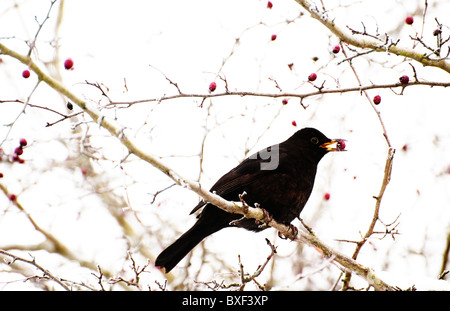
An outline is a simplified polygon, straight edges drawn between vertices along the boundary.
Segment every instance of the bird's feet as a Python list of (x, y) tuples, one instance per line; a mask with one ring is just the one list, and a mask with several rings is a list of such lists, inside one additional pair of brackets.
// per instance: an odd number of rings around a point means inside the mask
[(290, 224), (288, 225), (289, 227), (286, 233), (287, 234), (284, 234), (280, 232), (278, 232), (278, 236), (283, 239), (286, 239), (295, 240), (296, 237), (298, 233), (298, 230), (294, 225)]
[(255, 203), (255, 207), (259, 208), (262, 210), (263, 214), (264, 215), (262, 219), (258, 220), (255, 221), (258, 223), (260, 223), (259, 228), (262, 229), (266, 228), (270, 222), (273, 218), (269, 213), (268, 211), (260, 207), (258, 203)]

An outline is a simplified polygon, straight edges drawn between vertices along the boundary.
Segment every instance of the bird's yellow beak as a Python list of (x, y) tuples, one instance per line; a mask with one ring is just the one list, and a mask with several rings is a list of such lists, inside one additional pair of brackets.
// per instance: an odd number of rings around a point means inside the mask
[(328, 151), (346, 151), (345, 148), (346, 147), (345, 140), (343, 139), (333, 139), (319, 146), (322, 148), (325, 148), (327, 152)]

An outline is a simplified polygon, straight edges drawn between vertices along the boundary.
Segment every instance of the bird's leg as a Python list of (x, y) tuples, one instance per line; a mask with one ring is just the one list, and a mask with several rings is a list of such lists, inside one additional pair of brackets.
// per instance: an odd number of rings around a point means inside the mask
[[(282, 232), (278, 232), (278, 236), (283, 239), (287, 239), (294, 240), (298, 233), (298, 229), (294, 226), (295, 225), (289, 224), (289, 228), (286, 235), (281, 233)], [(292, 230), (292, 234), (291, 232)]]

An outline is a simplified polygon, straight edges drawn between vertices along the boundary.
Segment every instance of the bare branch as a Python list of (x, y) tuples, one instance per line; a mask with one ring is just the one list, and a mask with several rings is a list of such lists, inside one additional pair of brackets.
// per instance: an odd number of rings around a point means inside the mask
[(367, 36), (361, 38), (356, 36), (352, 33), (347, 32), (346, 29), (338, 27), (332, 18), (328, 17), (326, 13), (319, 10), (307, 0), (294, 0), (300, 5), (309, 12), (312, 17), (320, 22), (342, 41), (359, 48), (370, 49), (379, 52), (389, 52), (396, 55), (406, 57), (414, 60), (426, 66), (431, 66), (439, 68), (449, 73), (450, 73), (450, 61), (446, 59), (433, 59), (411, 49), (400, 47), (396, 44), (380, 45), (378, 40), (374, 40), (373, 38), (367, 38)]

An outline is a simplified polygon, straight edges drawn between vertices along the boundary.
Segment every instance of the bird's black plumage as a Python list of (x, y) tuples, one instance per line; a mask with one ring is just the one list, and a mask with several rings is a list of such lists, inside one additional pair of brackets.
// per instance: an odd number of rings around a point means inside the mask
[[(306, 203), (312, 191), (318, 163), (327, 152), (342, 150), (339, 146), (334, 148), (329, 146), (334, 143), (339, 144), (339, 140), (331, 140), (319, 131), (312, 128), (305, 128), (298, 131), (285, 141), (279, 144), (268, 147), (249, 157), (222, 177), (212, 186), (211, 191), (230, 201), (239, 201), (239, 195), (245, 193), (244, 200), (248, 205), (253, 206), (257, 203), (264, 209), (278, 222), (288, 225), (299, 215)], [(155, 266), (165, 268), (165, 272), (169, 272), (174, 267), (200, 242), (209, 235), (226, 227), (235, 226), (254, 231), (260, 231), (265, 229), (251, 219), (244, 219), (236, 222), (232, 222), (243, 217), (239, 214), (231, 214), (211, 204), (201, 202), (192, 210), (191, 214), (202, 208), (197, 221), (191, 228), (158, 256), (155, 262)]]

